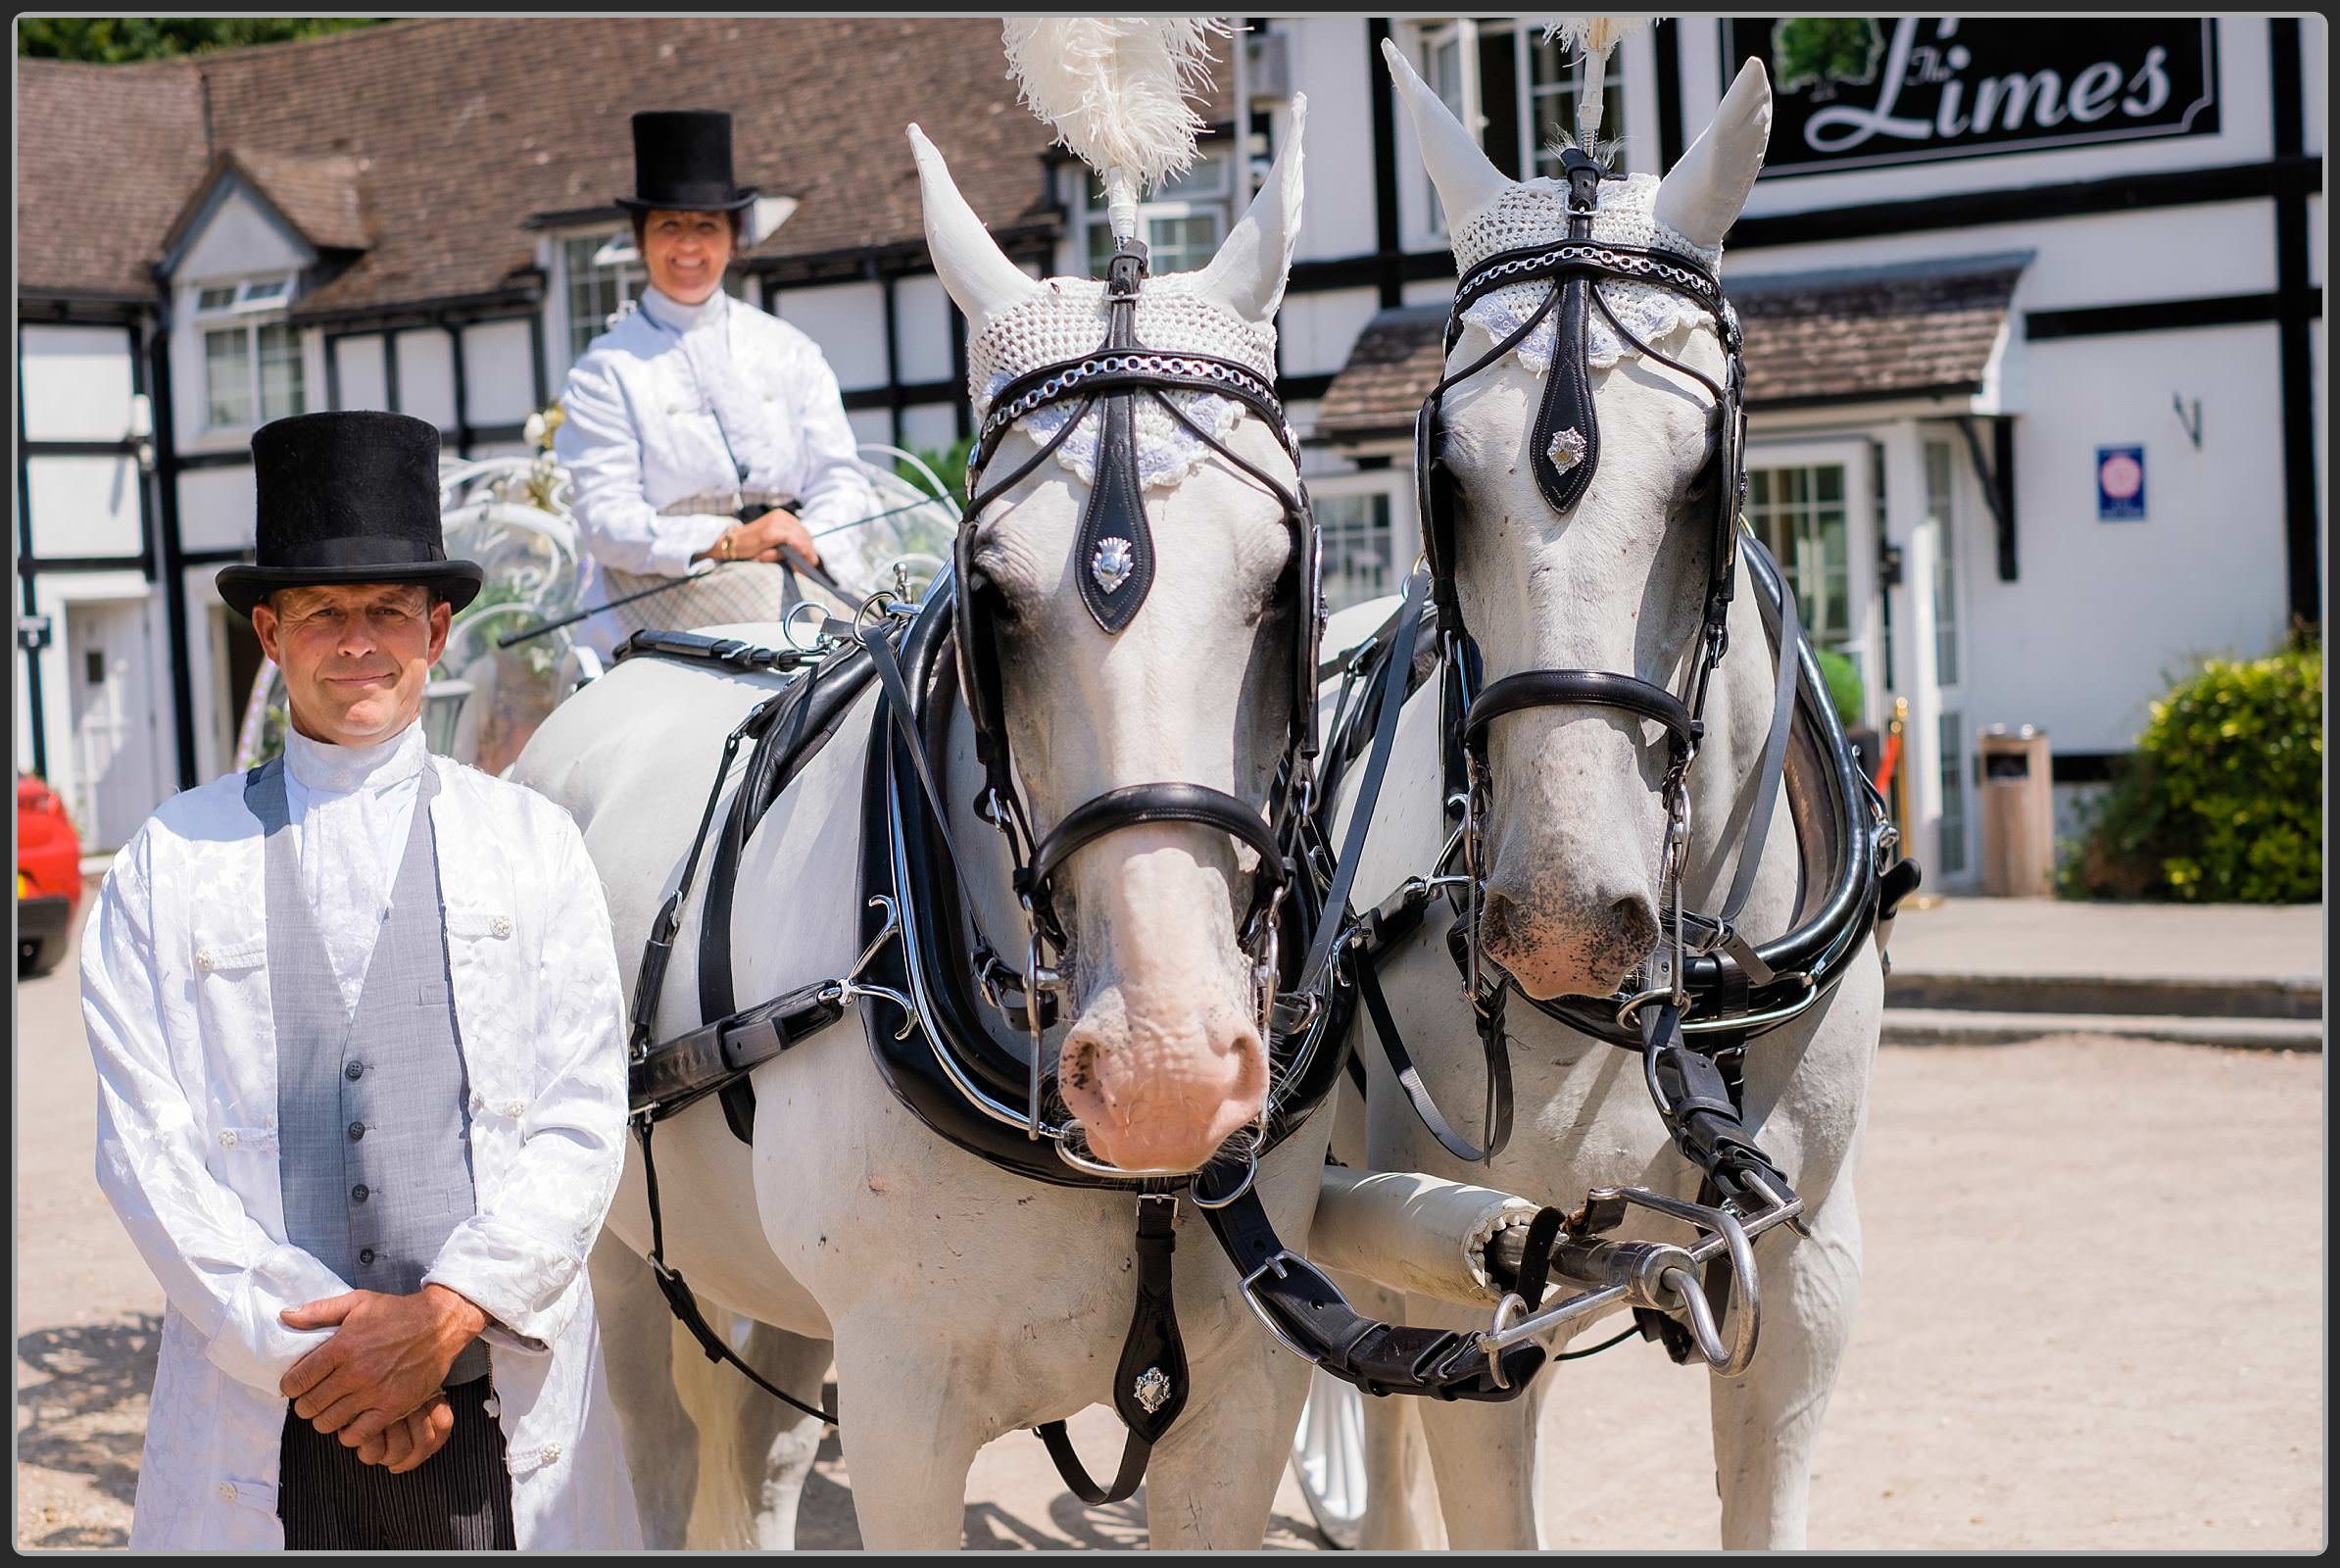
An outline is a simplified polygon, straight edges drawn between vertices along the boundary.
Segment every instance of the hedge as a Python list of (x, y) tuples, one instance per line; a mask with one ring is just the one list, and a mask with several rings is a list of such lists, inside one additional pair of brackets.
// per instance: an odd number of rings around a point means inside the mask
[(2084, 832), (2065, 861), (2060, 880), (2067, 896), (2166, 898), (2189, 902), (2300, 903), (2321, 898), (2322, 664), (2319, 638), (2302, 635), (2271, 657), (2251, 661), (2208, 660), (2154, 703), (2129, 763), (2084, 816)]

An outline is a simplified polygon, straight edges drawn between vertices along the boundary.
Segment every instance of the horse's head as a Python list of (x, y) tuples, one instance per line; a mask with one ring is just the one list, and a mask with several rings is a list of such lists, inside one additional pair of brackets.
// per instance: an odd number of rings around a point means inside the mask
[[(959, 555), (982, 625), (961, 625), (960, 637), (984, 637), (997, 665), (999, 716), (1038, 841), (1108, 791), (1163, 782), (1208, 786), (1265, 814), (1292, 729), (1295, 638), (1304, 636), (1301, 564), (1285, 504), (1270, 488), (1198, 441), (1147, 394), (1131, 398), (1152, 573), (1138, 610), (1115, 631), (1084, 600), (1083, 574), (1117, 587), (1133, 567), (1127, 540), (1083, 541), (1084, 520), (1101, 468), (1102, 399), (1054, 452), (984, 510)], [(1238, 929), (1254, 910), (1260, 856), (1220, 826), (1137, 814), (1080, 845), (1048, 878), (1048, 897), (1066, 942), (1057, 963), (1073, 1022), (1060, 1050), (1060, 1091), (1097, 1155), (1121, 1168), (1197, 1168), (1261, 1108), (1270, 1079), (1253, 962)], [(970, 377), (980, 416), (1014, 375), (1096, 352), (1108, 330), (1102, 284), (1085, 279), (1031, 279), (1004, 257), (954, 186), (940, 155), (914, 130), (928, 239), (938, 274), (970, 322)], [(1299, 114), (1266, 187), (1206, 269), (1147, 279), (1136, 304), (1137, 338), (1146, 349), (1207, 354), (1256, 367), (1273, 387), (1273, 318), (1292, 254), (1300, 202)], [(1281, 437), (1251, 410), (1227, 398), (1179, 393), (1172, 404), (1241, 457), (1295, 491), (1298, 480)], [(1014, 475), (1082, 405), (1075, 399), (1034, 409), (999, 440), (977, 486)]]
[[(1573, 425), (1544, 432), (1552, 474), (1584, 461), (1592, 466), (1564, 511), (1549, 498), (1531, 462), (1548, 376), (1572, 373), (1575, 364), (1554, 364), (1560, 311), (1554, 310), (1508, 353), (1444, 395), (1440, 458), (1452, 485), (1452, 567), (1464, 621), (1482, 651), (1485, 683), (1536, 669), (1618, 672), (1677, 692), (1698, 649), (1720, 486), (1736, 484), (1713, 464), (1721, 428), (1711, 388), (1639, 353), (1591, 301), (1582, 349), (1596, 435), (1590, 453)], [(1670, 755), (1660, 725), (1624, 708), (1565, 701), (1503, 711), (1485, 731), (1488, 793), (1481, 829), (1486, 889), (1479, 942), (1530, 996), (1606, 995), (1647, 956), (1660, 932), (1657, 898), (1667, 819), (1660, 793)], [(1597, 243), (1660, 247), (1700, 260), (1711, 272), (1761, 165), (1771, 122), (1770, 87), (1760, 64), (1747, 63), (1705, 132), (1662, 181), (1646, 175), (1601, 182), (1591, 237)], [(1568, 186), (1559, 180), (1509, 180), (1393, 48), (1384, 49), (1410, 113), (1464, 272), (1493, 254), (1557, 245), (1566, 235)], [(1618, 319), (1652, 348), (1721, 383), (1727, 357), (1709, 313), (1662, 287), (1607, 277), (1593, 283)], [(1468, 307), (1447, 372), (1476, 365), (1535, 313), (1554, 285), (1535, 280), (1489, 292)]]

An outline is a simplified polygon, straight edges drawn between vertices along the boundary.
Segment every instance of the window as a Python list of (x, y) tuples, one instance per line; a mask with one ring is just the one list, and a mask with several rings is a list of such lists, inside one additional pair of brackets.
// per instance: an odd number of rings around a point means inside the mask
[(1745, 516), (1750, 526), (1779, 563), (1797, 593), (1798, 607), (1815, 647), (1859, 654), (1854, 650), (1844, 465), (1823, 464), (1809, 466), (1751, 468)]
[(1310, 501), (1319, 530), (1323, 590), (1329, 613), (1395, 592), (1398, 587), (1391, 523), (1390, 495), (1386, 491), (1314, 495)]
[[(1543, 42), (1543, 23), (1535, 19), (1484, 18), (1460, 20), (1431, 27), (1421, 35), (1424, 78), (1466, 125), (1475, 128), (1490, 162), (1512, 178), (1557, 177), (1562, 170), (1556, 146), (1576, 128), (1578, 72), (1573, 52), (1558, 38)], [(1621, 50), (1611, 53), (1603, 82), (1601, 136), (1617, 140), (1626, 122)], [(1438, 233), (1444, 233), (1444, 216), (1433, 190), (1429, 204)], [(1622, 172), (1630, 166), (1621, 150), (1615, 166)]]
[(1941, 808), (1937, 850), (1940, 873), (1944, 878), (1957, 877), (1968, 869), (1968, 836), (1966, 775), (1966, 760), (1963, 750), (1963, 716), (1956, 712), (1942, 712), (1938, 721)]
[(1953, 529), (1954, 478), (1951, 449), (1947, 442), (1929, 441), (1925, 444), (1926, 496), (1928, 518), (1936, 530), (1931, 588), (1935, 630), (1936, 683), (1951, 688), (1960, 684), (1954, 533)]
[[(566, 291), (570, 364), (582, 356), (595, 338), (609, 329), (627, 301), (637, 300), (649, 279), (629, 226), (571, 237), (561, 241)], [(723, 290), (735, 298), (745, 299), (745, 274), (738, 267), (725, 269)]]
[(306, 411), (304, 359), (299, 328), (281, 318), (268, 318), (290, 302), (294, 281), (289, 275), (200, 288), (194, 310), (201, 331), (205, 379), (205, 427), (217, 429), (241, 429)]
[(571, 237), (562, 241), (568, 326), (570, 363), (582, 356), (594, 338), (606, 331), (625, 301), (635, 298), (648, 279), (632, 242), (629, 228), (613, 232)]
[[(1186, 177), (1166, 183), (1153, 199), (1142, 202), (1139, 209), (1140, 233), (1148, 249), (1148, 269), (1154, 274), (1198, 270), (1213, 258), (1229, 224), (1232, 155), (1223, 144), (1219, 150), (1202, 152)], [(1102, 278), (1114, 249), (1101, 182), (1092, 176), (1088, 182), (1087, 229), (1090, 275)]]

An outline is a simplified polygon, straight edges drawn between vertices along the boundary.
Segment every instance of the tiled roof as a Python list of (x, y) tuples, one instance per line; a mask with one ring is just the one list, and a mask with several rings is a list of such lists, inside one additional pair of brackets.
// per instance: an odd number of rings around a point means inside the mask
[(708, 107), (732, 113), (737, 178), (800, 205), (755, 255), (798, 260), (923, 244), (916, 176), (903, 127), (915, 119), (943, 152), (971, 206), (1002, 239), (1046, 240), (1059, 225), (1040, 162), (1052, 133), (1018, 106), (1003, 64), (997, 18), (563, 18), (425, 19), (154, 66), (96, 67), (20, 60), (24, 288), (36, 292), (94, 277), (118, 293), (152, 295), (148, 266), (217, 152), (228, 149), (298, 223), (365, 244), (365, 254), (306, 296), (299, 314), (324, 315), (535, 291), (533, 217), (606, 210), (632, 182), (629, 114), (642, 107)]
[(1744, 328), (1748, 402), (1753, 408), (1818, 400), (1840, 401), (1980, 389), (1986, 364), (2004, 326), (2016, 282), (2027, 254), (1946, 260), (1910, 267), (1731, 280), (1728, 287)]
[[(1852, 401), (1979, 390), (1986, 366), (2006, 321), (2013, 290), (2028, 254), (1940, 260), (1913, 266), (1726, 280), (1744, 331), (1748, 403), (1755, 408), (1818, 401)], [(1371, 319), (1321, 402), (1316, 432), (1335, 439), (1356, 440), (1403, 435), (1442, 370), (1440, 346), (1445, 305), (1384, 311)]]
[(308, 156), (238, 147), (228, 154), (312, 245), (320, 249), (366, 250), (369, 242), (362, 213), (360, 178), (365, 161), (352, 155)]
[(17, 234), (20, 290), (25, 293), (152, 300), (157, 290), (149, 266), (159, 255), (159, 242), (206, 172), (199, 81), (188, 62), (108, 67), (20, 59), (17, 63), (19, 216)]
[(1371, 318), (1318, 407), (1315, 428), (1319, 435), (1362, 436), (1394, 434), (1411, 427), (1416, 412), (1439, 377), (1442, 364), (1441, 341), (1449, 307), (1440, 304), (1386, 310)]

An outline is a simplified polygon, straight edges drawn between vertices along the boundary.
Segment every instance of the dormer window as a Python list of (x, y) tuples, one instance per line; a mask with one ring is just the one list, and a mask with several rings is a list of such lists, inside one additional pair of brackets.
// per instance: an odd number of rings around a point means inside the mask
[(299, 329), (280, 315), (291, 299), (293, 278), (286, 275), (200, 287), (196, 296), (195, 317), (203, 342), (206, 429), (245, 429), (306, 410), (304, 368)]

